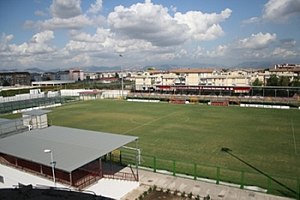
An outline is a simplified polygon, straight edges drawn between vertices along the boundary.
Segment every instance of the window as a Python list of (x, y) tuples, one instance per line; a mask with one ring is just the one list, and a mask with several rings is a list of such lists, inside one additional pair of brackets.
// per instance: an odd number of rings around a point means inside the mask
[(3, 183), (4, 183), (4, 177), (2, 176), (0, 176), (0, 182)]

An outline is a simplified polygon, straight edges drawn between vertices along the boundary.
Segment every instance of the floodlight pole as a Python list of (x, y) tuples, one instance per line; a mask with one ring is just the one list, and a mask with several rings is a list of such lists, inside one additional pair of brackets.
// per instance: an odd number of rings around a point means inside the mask
[(124, 84), (123, 77), (122, 68), (121, 70), (121, 87), (122, 89), (121, 96), (123, 100), (123, 96)]
[(55, 163), (53, 158), (53, 154), (52, 150), (48, 149), (46, 149), (45, 148), (44, 153), (50, 153), (50, 157), (51, 161), (50, 163), (52, 167), (52, 171), (53, 179), (54, 187), (56, 187), (56, 183), (55, 172)]
[[(121, 98), (123, 99), (124, 85), (124, 81), (123, 78), (124, 80), (123, 75), (123, 68), (121, 64)], [(123, 55), (121, 54), (119, 54), (119, 57), (123, 57)]]

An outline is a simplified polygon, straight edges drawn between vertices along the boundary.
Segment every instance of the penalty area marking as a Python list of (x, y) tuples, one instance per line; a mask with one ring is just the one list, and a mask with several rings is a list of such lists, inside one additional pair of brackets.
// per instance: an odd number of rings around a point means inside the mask
[(144, 126), (146, 126), (152, 123), (160, 120), (171, 115), (175, 114), (177, 112), (173, 112), (171, 113), (161, 117), (157, 118), (145, 123), (133, 128), (128, 130), (122, 133), (125, 134), (126, 134), (133, 130), (140, 128)]
[(297, 150), (296, 141), (294, 128), (293, 121), (291, 118), (291, 124), (293, 136), (294, 146), (295, 154), (298, 155)]

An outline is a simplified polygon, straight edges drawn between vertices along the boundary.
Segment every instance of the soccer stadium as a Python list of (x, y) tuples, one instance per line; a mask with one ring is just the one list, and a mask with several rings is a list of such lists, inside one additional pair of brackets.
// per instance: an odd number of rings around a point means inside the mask
[[(49, 156), (45, 155), (45, 150), (54, 152), (56, 182), (82, 190), (87, 188), (103, 178), (123, 180), (134, 182), (139, 181), (139, 169), (157, 173), (168, 174), (174, 177), (180, 177), (216, 185), (225, 185), (246, 190), (278, 195), (296, 198), (298, 194), (300, 169), (299, 156), (299, 123), (300, 115), (298, 109), (251, 108), (235, 106), (212, 106), (201, 104), (175, 104), (163, 102), (136, 102), (120, 100), (92, 100), (88, 101), (77, 101), (64, 104), (49, 111), (37, 110), (28, 111), (21, 114), (6, 115), (2, 117), (18, 119), (2, 119), (1, 126), (1, 163), (14, 168), (25, 170), (38, 176), (53, 179), (51, 169), (53, 161), (49, 162)], [(125, 167), (130, 170), (121, 171)]]

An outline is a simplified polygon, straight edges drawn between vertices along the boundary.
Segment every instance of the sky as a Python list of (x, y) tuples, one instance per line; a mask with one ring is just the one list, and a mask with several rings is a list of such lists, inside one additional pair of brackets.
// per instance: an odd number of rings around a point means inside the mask
[(37, 67), (44, 70), (56, 69), (81, 68), (92, 66), (121, 66), (128, 69), (149, 66), (158, 66), (172, 64), (187, 66), (196, 63), (204, 63), (216, 66), (235, 66), (247, 62), (300, 63), (300, 0), (253, 0), (249, 1), (231, 0), (108, 0), (0, 0), (0, 70), (23, 69)]

